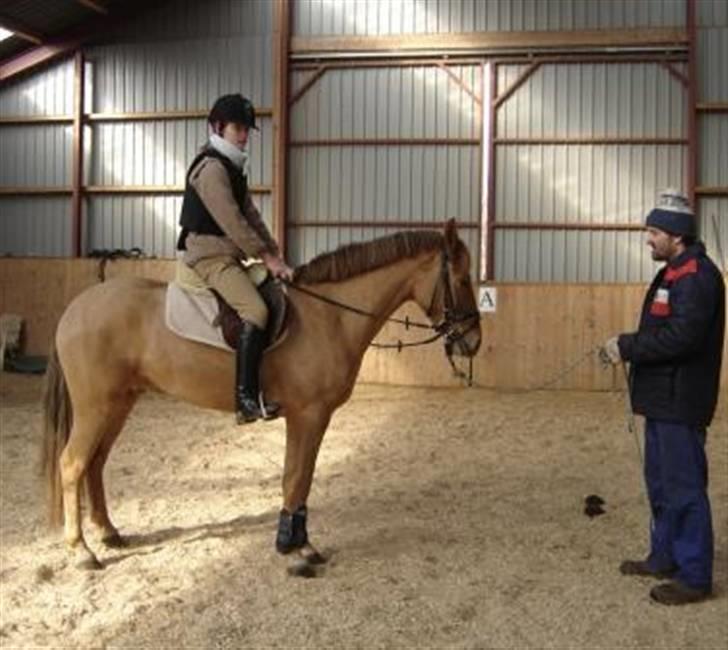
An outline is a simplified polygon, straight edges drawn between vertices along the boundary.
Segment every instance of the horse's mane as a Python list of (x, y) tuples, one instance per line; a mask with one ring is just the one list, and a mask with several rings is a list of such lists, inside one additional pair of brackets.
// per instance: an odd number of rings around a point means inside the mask
[(308, 263), (295, 269), (294, 282), (313, 284), (327, 282), (338, 282), (377, 269), (404, 258), (413, 258), (421, 253), (443, 248), (443, 238), (442, 232), (429, 231), (405, 231), (386, 236), (364, 243), (356, 243), (343, 246), (332, 252), (319, 255)]

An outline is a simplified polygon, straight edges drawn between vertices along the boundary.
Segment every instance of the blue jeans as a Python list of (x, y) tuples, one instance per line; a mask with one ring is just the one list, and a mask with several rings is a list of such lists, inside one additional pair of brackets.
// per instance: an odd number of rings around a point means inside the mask
[(713, 535), (710, 504), (707, 493), (708, 476), (705, 449), (706, 430), (686, 425), (647, 418), (645, 429), (645, 476), (652, 514), (651, 537), (651, 551), (647, 561), (651, 569), (657, 571), (675, 571), (675, 579), (692, 588), (709, 591), (712, 585)]

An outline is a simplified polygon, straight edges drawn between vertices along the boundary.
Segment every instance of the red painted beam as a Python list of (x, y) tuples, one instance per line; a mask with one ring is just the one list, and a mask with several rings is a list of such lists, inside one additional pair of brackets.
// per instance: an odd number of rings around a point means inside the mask
[(98, 13), (105, 15), (109, 13), (108, 8), (100, 2), (96, 0), (77, 0), (78, 3)]
[(83, 233), (83, 134), (84, 98), (84, 55), (79, 49), (75, 54), (74, 69), (74, 103), (72, 157), (71, 161), (72, 175), (72, 198), (71, 202), (72, 224), (72, 248), (74, 257), (81, 257), (82, 253)]
[(697, 126), (697, 94), (698, 90), (697, 67), (697, 47), (696, 4), (695, 0), (688, 0), (686, 6), (687, 15), (686, 19), (689, 42), (688, 59), (687, 113), (688, 149), (687, 172), (687, 189), (690, 202), (697, 214), (698, 207), (696, 199), (698, 147)]
[(14, 35), (39, 45), (43, 43), (46, 39), (45, 35), (4, 14), (0, 13), (0, 26), (14, 33)]
[(129, 0), (108, 16), (99, 16), (83, 23), (62, 34), (49, 38), (37, 47), (22, 53), (10, 59), (0, 62), (0, 86), (4, 85), (7, 81), (40, 65), (65, 55), (69, 55), (79, 48), (83, 43), (101, 37), (112, 28), (116, 29), (126, 20), (163, 4), (167, 0), (148, 0), (144, 3)]
[(489, 90), (484, 89), (483, 117), (488, 112), (488, 126), (487, 131), (484, 135), (485, 142), (483, 143), (484, 151), (483, 166), (487, 167), (484, 171), (486, 194), (484, 202), (485, 215), (483, 221), (483, 234), (485, 242), (482, 248), (482, 253), (485, 257), (484, 264), (481, 262), (484, 272), (481, 279), (485, 281), (494, 280), (495, 266), (494, 259), (495, 247), (496, 179), (496, 160), (497, 116), (498, 108), (495, 103), (498, 86), (498, 63), (488, 63), (482, 68), (485, 73), (485, 66), (489, 66), (491, 76), (484, 82), (489, 84)]
[(42, 45), (25, 52), (7, 61), (0, 63), (0, 84), (4, 84), (10, 79), (39, 65), (50, 61), (66, 54), (69, 54), (78, 49), (81, 43), (81, 39), (74, 39), (53, 44)]
[(273, 225), (275, 238), (282, 254), (286, 254), (287, 191), (289, 131), (289, 63), (291, 16), (291, 4), (289, 0), (277, 0), (274, 9), (274, 60), (275, 80), (273, 116), (274, 149), (273, 156)]

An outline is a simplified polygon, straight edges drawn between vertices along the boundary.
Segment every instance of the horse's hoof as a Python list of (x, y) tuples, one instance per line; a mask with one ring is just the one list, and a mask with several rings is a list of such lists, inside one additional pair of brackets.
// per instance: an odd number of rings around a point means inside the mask
[(77, 563), (76, 566), (78, 569), (86, 571), (95, 571), (102, 570), (103, 566), (99, 560), (95, 556), (91, 556), (86, 558)]
[(301, 556), (308, 564), (316, 566), (326, 564), (329, 558), (327, 558), (313, 548), (309, 547), (301, 550)]
[(287, 569), (288, 575), (293, 577), (314, 578), (317, 576), (315, 568), (304, 559), (296, 559)]
[(102, 542), (106, 547), (111, 548), (123, 548), (127, 546), (127, 541), (117, 532), (102, 538)]

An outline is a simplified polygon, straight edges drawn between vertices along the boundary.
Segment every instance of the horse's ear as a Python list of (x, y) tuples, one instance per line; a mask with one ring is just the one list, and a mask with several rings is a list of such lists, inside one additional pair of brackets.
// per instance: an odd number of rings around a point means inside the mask
[(454, 218), (450, 218), (445, 225), (444, 237), (445, 243), (445, 247), (448, 253), (454, 256), (457, 249), (458, 237), (456, 223)]

